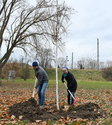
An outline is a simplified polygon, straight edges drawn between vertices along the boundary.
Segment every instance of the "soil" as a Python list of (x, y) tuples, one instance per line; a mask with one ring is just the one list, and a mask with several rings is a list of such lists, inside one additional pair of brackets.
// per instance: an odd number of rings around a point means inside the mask
[(65, 118), (69, 117), (74, 119), (79, 118), (92, 120), (96, 120), (95, 119), (103, 117), (105, 115), (105, 111), (102, 110), (97, 104), (93, 103), (90, 102), (90, 103), (83, 104), (76, 106), (75, 105), (70, 107), (66, 112), (64, 109), (66, 107), (62, 106), (61, 106), (60, 110), (57, 110), (55, 105), (54, 104), (46, 105), (44, 109), (39, 109), (39, 107), (36, 100), (33, 98), (32, 98), (28, 100), (27, 101), (15, 104), (10, 107), (9, 108), (9, 112), (10, 116), (14, 115), (16, 118), (20, 118), (18, 117), (22, 116), (22, 120), (27, 120), (31, 122), (33, 122), (37, 120), (43, 120), (41, 121), (50, 120), (57, 120), (61, 118)]

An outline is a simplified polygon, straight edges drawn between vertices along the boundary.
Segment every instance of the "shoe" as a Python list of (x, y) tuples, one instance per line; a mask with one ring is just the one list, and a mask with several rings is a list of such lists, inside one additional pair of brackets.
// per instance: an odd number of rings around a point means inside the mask
[(41, 110), (44, 109), (44, 106), (39, 106), (39, 110), (40, 108)]

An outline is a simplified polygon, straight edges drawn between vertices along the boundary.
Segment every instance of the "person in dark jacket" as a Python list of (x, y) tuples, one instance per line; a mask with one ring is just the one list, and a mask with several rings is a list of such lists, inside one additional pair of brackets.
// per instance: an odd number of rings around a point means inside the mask
[(47, 88), (49, 79), (47, 74), (45, 70), (41, 67), (39, 66), (38, 61), (37, 63), (36, 61), (32, 63), (33, 68), (35, 71), (35, 75), (37, 79), (37, 82), (35, 87), (35, 91), (37, 91), (38, 88), (38, 92), (39, 104), (41, 108), (44, 106), (45, 99), (45, 95), (46, 89)]
[(67, 67), (62, 67), (62, 73), (63, 71), (62, 77), (62, 81), (64, 84), (65, 80), (67, 81), (67, 85), (68, 89), (67, 91), (68, 93), (67, 100), (68, 98), (68, 104), (72, 104), (71, 105), (74, 103), (74, 99), (73, 99), (68, 91), (68, 90), (70, 91), (75, 98), (75, 94), (77, 89), (77, 82), (75, 78), (71, 72), (69, 71)]

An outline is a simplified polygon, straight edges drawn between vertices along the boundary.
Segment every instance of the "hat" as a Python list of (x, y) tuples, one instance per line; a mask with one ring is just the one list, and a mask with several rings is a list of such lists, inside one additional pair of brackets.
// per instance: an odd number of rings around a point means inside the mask
[(33, 68), (34, 66), (38, 66), (39, 65), (38, 62), (36, 62), (36, 61), (32, 63)]
[(66, 67), (62, 67), (62, 70), (68, 70), (68, 68)]

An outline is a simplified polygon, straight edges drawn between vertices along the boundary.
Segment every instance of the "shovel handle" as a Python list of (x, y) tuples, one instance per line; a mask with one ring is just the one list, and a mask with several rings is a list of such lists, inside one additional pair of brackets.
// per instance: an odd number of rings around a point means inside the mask
[(73, 95), (69, 89), (68, 88), (65, 82), (64, 83), (64, 84), (71, 96), (75, 101), (75, 99)]
[(35, 88), (37, 80), (35, 77), (35, 82), (32, 95), (32, 98), (34, 98), (35, 94)]

